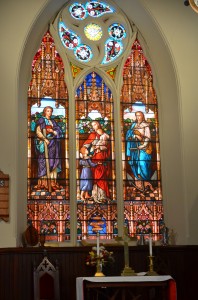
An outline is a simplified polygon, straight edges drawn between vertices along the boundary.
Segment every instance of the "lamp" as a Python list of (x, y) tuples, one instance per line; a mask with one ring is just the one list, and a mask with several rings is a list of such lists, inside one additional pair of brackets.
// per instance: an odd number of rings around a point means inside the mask
[(198, 0), (186, 0), (188, 1), (184, 1), (184, 5), (187, 6), (189, 6), (190, 5), (193, 10), (197, 13), (198, 13)]
[(184, 1), (184, 5), (187, 6), (191, 5), (190, 4), (188, 0), (186, 1)]

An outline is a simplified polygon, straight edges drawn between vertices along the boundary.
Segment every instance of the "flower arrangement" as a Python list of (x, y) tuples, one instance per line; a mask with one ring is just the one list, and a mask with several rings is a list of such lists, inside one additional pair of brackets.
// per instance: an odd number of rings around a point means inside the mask
[[(100, 246), (99, 249), (99, 257), (102, 265), (105, 265), (110, 264), (114, 262), (113, 253), (106, 250), (104, 246)], [(92, 251), (89, 252), (89, 254), (86, 259), (86, 265), (91, 266), (95, 266), (97, 262), (97, 249), (96, 247), (92, 247)]]

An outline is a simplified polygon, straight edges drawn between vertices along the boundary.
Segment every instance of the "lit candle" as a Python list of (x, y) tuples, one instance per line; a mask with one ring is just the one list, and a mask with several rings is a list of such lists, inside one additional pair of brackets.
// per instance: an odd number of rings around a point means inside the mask
[(99, 232), (97, 232), (97, 256), (99, 256)]
[(149, 235), (149, 255), (152, 256), (152, 241), (151, 232)]

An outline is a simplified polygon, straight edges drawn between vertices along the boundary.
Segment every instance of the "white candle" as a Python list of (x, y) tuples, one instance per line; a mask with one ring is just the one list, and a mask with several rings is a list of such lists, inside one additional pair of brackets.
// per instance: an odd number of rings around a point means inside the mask
[(150, 233), (149, 236), (149, 255), (152, 256), (152, 238)]
[(99, 232), (97, 232), (97, 256), (99, 256)]

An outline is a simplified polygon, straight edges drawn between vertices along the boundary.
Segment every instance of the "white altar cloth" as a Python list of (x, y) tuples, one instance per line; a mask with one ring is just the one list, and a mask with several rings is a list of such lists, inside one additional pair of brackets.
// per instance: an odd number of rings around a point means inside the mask
[(80, 277), (76, 278), (76, 290), (77, 300), (86, 300), (84, 299), (83, 286), (83, 281), (85, 280), (91, 282), (99, 282), (97, 283), (105, 282), (103, 283), (112, 282), (157, 282), (167, 281), (172, 279), (172, 277), (168, 275), (162, 275), (160, 276), (114, 276), (94, 277)]

